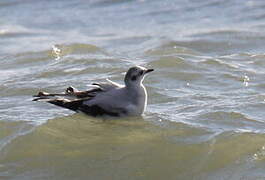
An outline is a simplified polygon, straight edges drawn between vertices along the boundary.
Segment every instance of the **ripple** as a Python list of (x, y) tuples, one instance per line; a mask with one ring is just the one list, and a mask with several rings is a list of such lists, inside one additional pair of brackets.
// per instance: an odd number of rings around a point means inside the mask
[(194, 67), (185, 59), (181, 57), (173, 56), (162, 56), (164, 57), (160, 57), (158, 60), (154, 60), (148, 64), (151, 65), (149, 66), (160, 68), (167, 68), (184, 69), (193, 69)]
[(236, 65), (231, 63), (232, 62), (226, 62), (220, 59), (216, 59), (210, 58), (212, 59), (206, 59), (201, 61), (200, 63), (205, 64), (210, 66), (214, 66), (220, 69), (224, 69), (222, 70), (229, 69), (236, 70), (240, 67)]
[(252, 132), (256, 132), (265, 133), (265, 131), (257, 131), (257, 128), (261, 129), (257, 127), (264, 126), (265, 127), (264, 123), (254, 119), (250, 118), (243, 114), (239, 112), (233, 112), (215, 111), (217, 112), (213, 112), (205, 113), (199, 116), (198, 117), (201, 123), (210, 127), (223, 129), (226, 130), (232, 130)]
[(199, 53), (195, 51), (191, 48), (189, 48), (182, 45), (186, 45), (184, 43), (175, 41), (171, 41), (173, 42), (169, 42), (162, 44), (162, 45), (155, 48), (149, 50), (145, 52), (145, 54), (150, 56), (150, 55), (154, 56), (159, 55), (170, 55), (179, 54), (196, 55), (200, 55)]
[(0, 155), (5, 152), (2, 151), (4, 147), (5, 147), (15, 139), (18, 137), (22, 136), (32, 131), (32, 130), (34, 126), (30, 124), (27, 122), (19, 121), (19, 122), (1, 121), (0, 122)]
[(65, 56), (69, 54), (85, 54), (96, 53), (107, 54), (103, 49), (94, 45), (88, 44), (74, 43), (72, 44), (56, 44), (52, 46), (51, 51), (51, 55), (57, 58), (61, 56)]

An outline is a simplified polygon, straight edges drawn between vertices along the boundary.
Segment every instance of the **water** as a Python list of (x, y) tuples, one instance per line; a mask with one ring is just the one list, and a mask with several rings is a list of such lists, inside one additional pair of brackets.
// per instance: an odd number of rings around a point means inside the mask
[[(0, 179), (25, 180), (34, 179), (137, 179), (141, 180), (152, 179), (265, 179), (265, 119), (265, 85), (264, 81), (265, 69), (265, 33), (264, 11), (265, 1), (220, 0), (197, 1), (189, 0), (182, 1), (176, 0), (150, 0), (116, 1), (112, 0), (74, 1), (29, 0), (25, 1), (11, 0), (0, 2), (0, 120)], [(40, 102), (32, 102), (32, 95), (41, 90), (52, 92), (59, 92), (71, 85), (84, 91), (93, 82), (100, 82), (107, 78), (122, 84), (124, 73), (132, 65), (140, 65), (156, 69), (144, 80), (149, 96), (147, 110), (142, 117), (102, 120), (75, 113)]]

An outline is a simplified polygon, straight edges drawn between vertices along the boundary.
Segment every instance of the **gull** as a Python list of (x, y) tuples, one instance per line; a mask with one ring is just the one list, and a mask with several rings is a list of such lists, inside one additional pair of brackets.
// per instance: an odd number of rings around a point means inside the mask
[(126, 74), (124, 80), (124, 86), (107, 79), (107, 82), (101, 83), (93, 83), (94, 88), (90, 89), (86, 91), (80, 91), (70, 86), (66, 89), (65, 93), (53, 94), (45, 92), (39, 92), (38, 95), (35, 95), (33, 101), (44, 101), (67, 109), (78, 112), (82, 112), (88, 115), (96, 117), (97, 116), (140, 116), (145, 111), (147, 103), (147, 93), (143, 83), (144, 78), (147, 73), (154, 71), (154, 69), (149, 69), (139, 66), (134, 66), (129, 69)]

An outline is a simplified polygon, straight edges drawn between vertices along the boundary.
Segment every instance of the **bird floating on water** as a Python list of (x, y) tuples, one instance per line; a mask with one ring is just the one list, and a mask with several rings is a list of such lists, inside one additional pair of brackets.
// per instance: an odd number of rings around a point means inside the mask
[(91, 84), (95, 87), (86, 91), (80, 91), (72, 87), (68, 87), (65, 92), (66, 93), (53, 94), (45, 92), (39, 92), (38, 95), (35, 95), (33, 101), (44, 101), (73, 111), (80, 112), (93, 116), (136, 116), (141, 115), (144, 111), (146, 107), (147, 103), (147, 93), (145, 88), (142, 83), (144, 78), (147, 73), (154, 71), (154, 69), (148, 69), (140, 66), (136, 66), (130, 68), (127, 72), (124, 79), (124, 86), (107, 79), (107, 82), (103, 83), (95, 83)]

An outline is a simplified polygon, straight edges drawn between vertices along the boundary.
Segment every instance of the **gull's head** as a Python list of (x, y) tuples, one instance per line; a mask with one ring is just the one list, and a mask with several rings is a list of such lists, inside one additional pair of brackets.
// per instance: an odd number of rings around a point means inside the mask
[(125, 81), (124, 79), (126, 86), (137, 85), (141, 85), (142, 82), (146, 74), (150, 72), (154, 71), (154, 69), (149, 69), (139, 66), (134, 66), (136, 67), (131, 67), (127, 72), (125, 76)]

